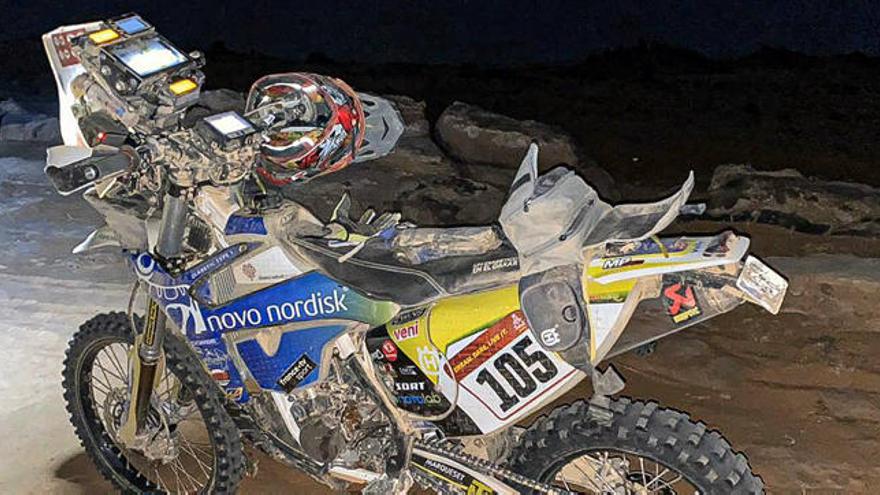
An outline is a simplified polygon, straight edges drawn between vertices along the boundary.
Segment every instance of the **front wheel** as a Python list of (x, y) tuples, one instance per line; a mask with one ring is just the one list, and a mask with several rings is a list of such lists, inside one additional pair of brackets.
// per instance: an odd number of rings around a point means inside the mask
[(512, 454), (510, 468), (518, 473), (565, 490), (580, 493), (623, 494), (763, 494), (763, 481), (752, 472), (745, 457), (733, 451), (729, 443), (716, 431), (709, 431), (704, 424), (694, 422), (684, 413), (658, 407), (656, 403), (636, 401), (621, 398), (612, 400), (609, 409), (599, 409), (583, 401), (555, 409), (552, 413), (536, 421), (525, 433), (519, 446)]
[(127, 413), (134, 337), (128, 318), (123, 312), (97, 315), (82, 325), (71, 340), (64, 366), (64, 395), (75, 431), (99, 472), (124, 493), (232, 493), (243, 475), (244, 459), (239, 432), (223, 405), (219, 390), (203, 370), (198, 360), (185, 343), (174, 335), (167, 335), (164, 342), (165, 361), (164, 372), (157, 377), (144, 433), (135, 446), (124, 446), (116, 436)]

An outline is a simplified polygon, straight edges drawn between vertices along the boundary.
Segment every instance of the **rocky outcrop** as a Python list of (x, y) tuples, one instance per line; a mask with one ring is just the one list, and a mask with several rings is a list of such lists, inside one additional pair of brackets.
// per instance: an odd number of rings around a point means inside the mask
[(539, 164), (543, 167), (550, 167), (562, 163), (576, 165), (581, 162), (581, 157), (572, 139), (561, 131), (545, 124), (529, 120), (522, 121), (490, 112), (478, 107), (459, 102), (455, 102), (443, 111), (436, 124), (436, 132), (442, 145), (450, 155), (461, 161), (481, 163), (515, 168), (519, 166), (527, 148), (532, 141), (537, 141), (540, 147)]
[(423, 101), (418, 101), (407, 96), (399, 95), (384, 95), (383, 97), (391, 101), (403, 118), (405, 125), (403, 137), (427, 137), (430, 133), (430, 125), (426, 115), (426, 103)]
[(0, 141), (32, 141), (50, 143), (61, 142), (59, 123), (57, 118), (39, 113), (29, 111), (12, 99), (0, 101)]
[(621, 198), (612, 176), (585, 156), (570, 137), (561, 130), (542, 123), (530, 120), (521, 121), (460, 102), (455, 102), (443, 111), (435, 126), (435, 133), (441, 146), (450, 156), (463, 163), (462, 173), (469, 177), (505, 187), (509, 185), (515, 171), (521, 163), (529, 144), (534, 140), (540, 145), (539, 166), (544, 170), (560, 164), (566, 164), (574, 168), (606, 200), (616, 202)]
[(758, 171), (747, 165), (724, 165), (716, 168), (708, 192), (708, 212), (710, 216), (742, 221), (752, 221), (782, 225), (804, 232), (822, 234), (842, 234), (872, 236), (880, 236), (880, 190), (863, 184), (820, 180), (806, 177), (794, 169), (775, 171)]
[(405, 130), (392, 154), (366, 163), (356, 163), (334, 174), (300, 185), (292, 185), (286, 193), (308, 207), (323, 219), (328, 219), (334, 206), (344, 192), (350, 192), (355, 215), (368, 207), (380, 211), (400, 211), (405, 220), (424, 226), (489, 224), (495, 221), (514, 171), (504, 171), (510, 176), (493, 182), (473, 172), (469, 166), (452, 161), (431, 139), (430, 126), (425, 114), (426, 104), (404, 96), (383, 96), (395, 105), (404, 121)]

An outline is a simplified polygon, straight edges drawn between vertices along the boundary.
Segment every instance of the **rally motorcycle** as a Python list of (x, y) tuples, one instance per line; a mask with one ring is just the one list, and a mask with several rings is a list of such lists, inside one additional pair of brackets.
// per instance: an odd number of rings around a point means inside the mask
[[(326, 222), (295, 201), (297, 190), (322, 175), (390, 153), (404, 128), (398, 113), (386, 99), (356, 92), (337, 78), (298, 73), (267, 76), (254, 83), (243, 107), (207, 114), (200, 104), (204, 56), (180, 51), (141, 16), (130, 14), (112, 19), (58, 28), (43, 37), (57, 83), (64, 145), (48, 149), (46, 174), (60, 194), (79, 192), (107, 221), (73, 250), (120, 249), (135, 280), (128, 311), (98, 315), (82, 325), (69, 344), (63, 374), (65, 397), (75, 431), (99, 471), (124, 493), (230, 493), (256, 466), (242, 445), (250, 444), (334, 490), (360, 489), (365, 493), (405, 493), (415, 484), (442, 493), (760, 493), (763, 482), (718, 432), (658, 404), (616, 397), (623, 387), (621, 376), (600, 362), (750, 302), (777, 313), (788, 286), (784, 279), (746, 251), (750, 240), (729, 232), (707, 237), (657, 237), (683, 210), (694, 183), (691, 175), (676, 194), (657, 203), (610, 205), (573, 172), (561, 166), (539, 175), (536, 144), (526, 151), (496, 225), (425, 229), (402, 221), (399, 213), (351, 215), (347, 195)], [(579, 400), (572, 388), (589, 378), (593, 395)], [(565, 393), (569, 405), (553, 406)]]

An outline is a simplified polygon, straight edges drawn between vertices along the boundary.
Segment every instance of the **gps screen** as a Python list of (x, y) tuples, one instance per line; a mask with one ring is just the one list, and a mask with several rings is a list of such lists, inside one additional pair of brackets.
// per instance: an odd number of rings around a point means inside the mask
[(249, 134), (253, 129), (252, 125), (245, 119), (237, 113), (233, 111), (227, 112), (211, 116), (205, 118), (205, 121), (213, 127), (218, 132), (225, 137), (230, 137), (239, 134)]
[(144, 77), (185, 62), (188, 58), (172, 46), (158, 38), (136, 40), (110, 48), (113, 54), (130, 69), (139, 76)]

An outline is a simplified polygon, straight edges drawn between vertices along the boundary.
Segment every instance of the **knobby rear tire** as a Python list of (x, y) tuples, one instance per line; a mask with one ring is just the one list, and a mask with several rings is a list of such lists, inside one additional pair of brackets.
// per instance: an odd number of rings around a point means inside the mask
[[(96, 315), (83, 324), (71, 339), (64, 362), (63, 379), (64, 396), (72, 425), (86, 452), (101, 474), (125, 494), (162, 493), (156, 485), (126, 462), (120, 449), (114, 444), (89, 398), (91, 393), (88, 373), (100, 349), (114, 342), (133, 344), (134, 336), (127, 314), (119, 312)], [(164, 349), (167, 367), (191, 394), (203, 419), (214, 448), (214, 463), (209, 481), (200, 493), (234, 493), (245, 471), (245, 462), (240, 433), (224, 407), (224, 399), (219, 389), (206, 373), (198, 359), (185, 343), (175, 335), (167, 334), (164, 343)]]
[(558, 408), (535, 422), (525, 433), (520, 443), (509, 458), (509, 467), (516, 472), (545, 483), (552, 483), (557, 472), (569, 462), (583, 455), (604, 450), (623, 452), (646, 458), (676, 471), (700, 490), (700, 494), (763, 494), (763, 481), (753, 473), (744, 455), (735, 451), (719, 432), (707, 429), (704, 424), (692, 421), (687, 414), (659, 407), (653, 402), (632, 401), (626, 398), (612, 399), (610, 407), (612, 416), (610, 420), (600, 418), (589, 411), (589, 403), (582, 401)]

